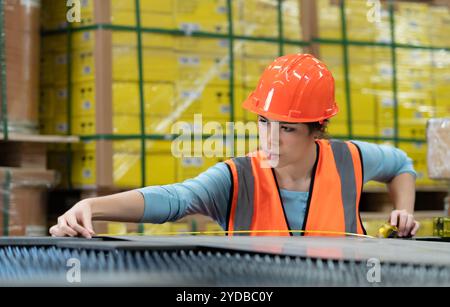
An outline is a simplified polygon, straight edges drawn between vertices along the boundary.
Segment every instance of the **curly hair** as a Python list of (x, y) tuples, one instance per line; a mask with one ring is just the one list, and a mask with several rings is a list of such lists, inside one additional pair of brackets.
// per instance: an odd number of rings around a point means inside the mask
[(322, 123), (319, 122), (305, 123), (308, 127), (310, 135), (314, 133), (317, 133), (319, 139), (326, 139), (329, 137), (327, 131), (329, 120), (326, 120)]

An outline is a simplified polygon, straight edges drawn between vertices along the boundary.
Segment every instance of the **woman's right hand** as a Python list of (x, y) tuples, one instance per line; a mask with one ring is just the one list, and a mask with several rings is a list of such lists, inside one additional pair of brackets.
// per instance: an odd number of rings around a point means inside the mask
[(78, 203), (69, 210), (64, 214), (58, 218), (58, 223), (49, 229), (49, 233), (54, 237), (65, 237), (63, 236), (76, 237), (80, 236), (91, 239), (95, 233), (93, 229), (92, 222), (92, 209), (89, 200), (83, 200)]

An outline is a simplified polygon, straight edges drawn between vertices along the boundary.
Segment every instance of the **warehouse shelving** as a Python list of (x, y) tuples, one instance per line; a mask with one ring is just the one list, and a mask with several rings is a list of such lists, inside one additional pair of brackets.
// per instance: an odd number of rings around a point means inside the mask
[[(397, 49), (440, 50), (450, 51), (449, 47), (426, 46), (396, 43), (394, 9), (395, 1), (388, 1), (391, 42), (375, 42), (350, 40), (347, 36), (346, 13), (346, 1), (339, 1), (341, 17), (342, 39), (335, 39), (319, 38), (317, 32), (317, 26), (308, 27), (301, 25), (313, 33), (304, 33), (304, 36), (312, 38), (308, 41), (296, 40), (288, 40), (283, 37), (283, 31), (282, 0), (277, 0), (278, 28), (278, 37), (256, 37), (241, 35), (235, 35), (233, 28), (233, 10), (232, 1), (227, 1), (228, 34), (199, 31), (184, 31), (176, 29), (150, 28), (142, 27), (140, 16), (140, 2), (135, 0), (136, 12), (136, 26), (124, 26), (106, 23), (101, 23), (73, 28), (69, 25), (66, 29), (62, 29), (44, 32), (43, 35), (54, 35), (64, 33), (69, 35), (67, 50), (69, 50), (68, 63), (70, 72), (71, 58), (71, 38), (73, 33), (91, 30), (104, 30), (136, 33), (138, 39), (137, 43), (139, 70), (139, 85), (141, 109), (140, 126), (141, 133), (121, 135), (109, 133), (99, 133), (91, 135), (84, 135), (79, 138), (84, 141), (94, 141), (105, 140), (109, 141), (120, 140), (141, 140), (141, 185), (145, 186), (147, 182), (145, 171), (146, 166), (145, 151), (145, 145), (147, 140), (173, 140), (177, 135), (145, 134), (145, 112), (143, 104), (144, 91), (143, 86), (143, 76), (142, 33), (153, 33), (183, 37), (189, 36), (196, 38), (229, 39), (230, 75), (229, 85), (230, 91), (230, 121), (234, 121), (235, 98), (234, 91), (234, 58), (233, 45), (235, 40), (244, 40), (277, 44), (279, 48), (279, 55), (283, 54), (284, 45), (294, 45), (314, 51), (313, 44), (342, 46), (344, 68), (346, 105), (348, 134), (344, 135), (337, 135), (336, 138), (345, 139), (358, 139), (377, 142), (384, 141), (391, 141), (397, 146), (402, 142), (416, 142), (423, 143), (427, 141), (422, 138), (407, 138), (399, 136), (398, 93), (397, 74), (396, 70), (397, 64), (397, 58), (396, 53)], [(391, 50), (391, 64), (393, 68), (392, 87), (394, 98), (393, 137), (360, 135), (353, 129), (352, 110), (350, 72), (349, 46), (363, 46), (382, 47)], [(316, 8), (306, 1), (300, 1), (303, 9), (313, 16), (317, 14)], [(68, 133), (71, 133), (71, 98), (69, 85), (68, 104)], [(71, 76), (68, 72), (68, 84), (71, 84)], [(309, 22), (317, 22), (317, 18), (312, 18)], [(204, 134), (203, 138), (210, 137)]]

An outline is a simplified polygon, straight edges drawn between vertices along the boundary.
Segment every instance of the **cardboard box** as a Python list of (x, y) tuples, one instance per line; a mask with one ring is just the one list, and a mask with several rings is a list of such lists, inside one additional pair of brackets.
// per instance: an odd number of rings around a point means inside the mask
[(5, 47), (6, 65), (7, 101), (8, 125), (11, 131), (30, 133), (36, 133), (38, 125), (38, 107), (37, 103), (39, 98), (38, 90), (39, 78), (39, 62), (40, 36), (39, 29), (40, 3), (35, 1), (19, 1), (9, 0), (3, 2), (5, 18)]
[(48, 235), (46, 208), (47, 208), (46, 197), (47, 189), (53, 186), (57, 181), (56, 173), (53, 171), (12, 168), (2, 168), (0, 170), (0, 187), (1, 185), (0, 194), (0, 234), (6, 236), (44, 236)]
[(22, 142), (4, 142), (0, 141), (0, 165), (4, 166), (13, 167), (18, 167), (30, 169), (36, 169), (45, 170), (47, 166), (46, 143)]

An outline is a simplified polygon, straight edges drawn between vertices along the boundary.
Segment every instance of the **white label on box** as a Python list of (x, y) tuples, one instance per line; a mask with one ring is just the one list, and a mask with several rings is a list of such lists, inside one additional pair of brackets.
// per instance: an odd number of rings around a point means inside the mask
[(220, 112), (223, 114), (229, 114), (230, 112), (230, 105), (223, 104), (225, 105), (221, 105), (220, 108)]
[(394, 100), (392, 98), (388, 98), (386, 97), (382, 99), (382, 106), (385, 107), (393, 107), (394, 105)]
[(83, 110), (89, 110), (91, 109), (91, 105), (92, 105), (90, 101), (84, 101), (82, 105)]
[(45, 236), (47, 235), (47, 228), (43, 226), (39, 225), (27, 225), (25, 229), (25, 235), (30, 237)]
[(382, 129), (382, 135), (388, 137), (393, 137), (394, 135), (394, 129), (392, 128), (386, 128)]
[(62, 89), (58, 90), (58, 97), (61, 98), (67, 98), (67, 89)]
[(58, 125), (57, 123), (56, 130), (59, 132), (66, 133), (68, 130), (68, 125), (65, 123), (59, 123)]
[(88, 169), (84, 169), (83, 168), (82, 173), (83, 178), (91, 178), (92, 174), (92, 172)]
[(230, 77), (230, 73), (228, 72), (222, 72), (220, 75), (220, 79), (223, 80), (228, 80)]
[(182, 159), (182, 163), (183, 167), (201, 167), (203, 164), (203, 159), (199, 157), (187, 157)]
[(224, 48), (228, 48), (229, 46), (228, 40), (226, 39), (221, 39), (223, 40), (219, 40), (219, 47)]
[(228, 13), (227, 12), (227, 7), (225, 6), (221, 6), (217, 7), (217, 13), (222, 14)]
[(200, 63), (200, 58), (198, 57), (181, 56), (180, 58), (179, 56), (179, 63), (182, 65), (199, 65)]
[(84, 41), (89, 41), (91, 38), (90, 32), (89, 31), (85, 31), (82, 36)]
[(22, 6), (31, 7), (40, 8), (41, 6), (41, 0), (21, 0), (21, 4)]
[(62, 65), (68, 64), (67, 63), (67, 56), (65, 55), (59, 55), (61, 56), (57, 56), (56, 61), (57, 64)]
[(181, 95), (182, 99), (189, 99), (196, 100), (200, 98), (201, 96), (201, 92), (195, 91), (191, 91), (187, 90), (189, 91), (182, 91)]
[(416, 89), (421, 89), (423, 88), (423, 84), (420, 82), (416, 82), (413, 84), (413, 88)]
[(418, 119), (422, 119), (423, 117), (423, 113), (418, 111), (417, 110), (414, 114), (414, 117)]
[(192, 34), (192, 32), (199, 31), (200, 29), (200, 28), (199, 24), (191, 23), (181, 23), (180, 25), (180, 29), (188, 35)]
[(90, 74), (91, 72), (91, 67), (89, 66), (85, 66), (83, 69), (83, 73), (86, 75)]

